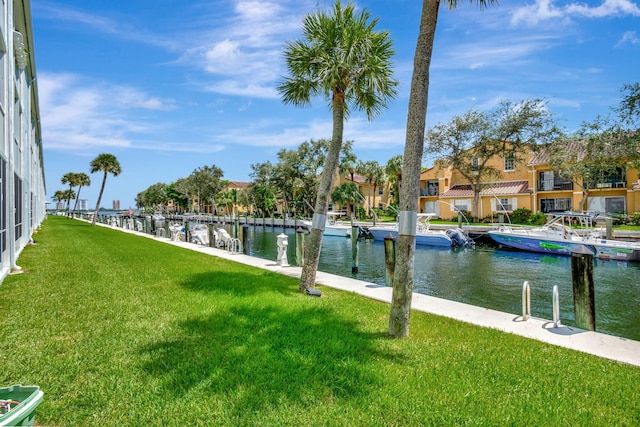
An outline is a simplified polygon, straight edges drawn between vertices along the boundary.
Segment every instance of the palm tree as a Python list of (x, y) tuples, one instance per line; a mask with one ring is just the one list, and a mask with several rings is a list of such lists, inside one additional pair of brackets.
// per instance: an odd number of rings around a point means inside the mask
[(354, 4), (348, 3), (345, 7), (337, 0), (331, 13), (320, 12), (307, 15), (303, 22), (303, 40), (287, 43), (284, 54), (289, 75), (278, 88), (284, 103), (302, 107), (309, 105), (313, 96), (322, 96), (329, 101), (333, 119), (333, 132), (318, 189), (311, 230), (304, 256), (305, 261), (301, 273), (300, 290), (305, 291), (314, 287), (330, 191), (338, 166), (339, 157), (343, 141), (343, 127), (351, 109), (363, 109), (370, 120), (381, 113), (387, 102), (395, 97), (397, 82), (392, 76), (391, 59), (394, 53), (388, 31), (373, 31), (378, 19), (370, 20), (370, 14), (365, 10), (356, 15)]
[(391, 187), (391, 191), (396, 202), (399, 201), (398, 200), (402, 178), (403, 155), (398, 155), (389, 159), (385, 167), (385, 171), (387, 175), (388, 181)]
[[(64, 184), (68, 184), (69, 186), (69, 190), (66, 194), (69, 196), (71, 193), (73, 187), (77, 185), (78, 175), (77, 173), (69, 172), (68, 171), (61, 179), (61, 183)], [(67, 207), (66, 205), (67, 211), (67, 216), (70, 216), (70, 198), (67, 198)]]
[(80, 195), (81, 188), (84, 186), (89, 186), (91, 183), (90, 177), (87, 174), (83, 173), (80, 173), (76, 174), (76, 184), (78, 187), (77, 195), (76, 200), (73, 211), (74, 213), (77, 207)]
[(90, 163), (90, 173), (103, 172), (103, 178), (92, 222), (92, 226), (95, 226), (97, 216), (107, 177), (109, 173), (116, 177), (122, 172), (120, 164), (114, 155), (106, 153), (101, 153)]
[[(399, 190), (400, 194), (399, 203), (400, 207), (395, 271), (392, 285), (393, 289), (388, 331), (389, 336), (406, 338), (409, 334), (409, 318), (413, 287), (413, 274), (415, 257), (416, 223), (422, 159), (423, 155), (429, 83), (429, 73), (438, 15), (441, 0), (423, 0), (423, 5), (420, 22), (420, 26), (414, 60), (414, 67), (410, 91), (403, 164), (402, 169), (402, 185)], [(470, 0), (470, 3), (478, 3), (481, 8), (493, 3), (497, 3), (497, 0)], [(447, 0), (448, 7), (453, 8), (457, 7), (457, 0)]]
[[(57, 190), (52, 197), (53, 200), (57, 202), (59, 202), (67, 200), (67, 194), (65, 190)], [(58, 209), (58, 207), (56, 203), (56, 212)]]
[(354, 182), (343, 183), (332, 190), (331, 198), (334, 203), (346, 208), (347, 217), (351, 218), (351, 206), (357, 206), (363, 200), (363, 196), (358, 186)]
[[(376, 162), (373, 171), (372, 175), (372, 179), (374, 198), (375, 203), (376, 192), (378, 187), (386, 180), (386, 176), (384, 168)], [(371, 208), (374, 213), (373, 218), (373, 225), (375, 226), (377, 221), (377, 217), (372, 206)]]

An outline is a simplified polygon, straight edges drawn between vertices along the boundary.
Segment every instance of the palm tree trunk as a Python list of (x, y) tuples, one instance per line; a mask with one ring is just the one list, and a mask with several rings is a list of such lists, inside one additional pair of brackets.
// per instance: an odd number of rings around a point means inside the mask
[(105, 186), (108, 172), (105, 171), (98, 198), (94, 214), (92, 221), (92, 226), (95, 226), (96, 221), (100, 205), (101, 200)]
[(72, 212), (74, 212), (76, 211), (79, 199), (80, 193), (82, 186), (79, 186), (78, 192), (76, 196), (76, 200), (74, 206), (74, 208)]
[(416, 49), (408, 112), (405, 148), (403, 159), (403, 183), (400, 189), (399, 203), (400, 207), (398, 240), (397, 244), (395, 273), (392, 283), (393, 289), (388, 332), (390, 336), (401, 338), (408, 337), (410, 315), (414, 278), (416, 227), (421, 165), (425, 133), (429, 80), (429, 73), (440, 0), (423, 0), (420, 28)]
[(299, 287), (300, 291), (305, 292), (307, 289), (314, 288), (322, 241), (326, 218), (326, 214), (328, 207), (328, 199), (334, 179), (338, 169), (339, 157), (342, 145), (344, 121), (344, 94), (334, 94), (332, 102), (333, 122), (333, 131), (332, 140), (327, 155), (318, 189), (314, 212), (312, 225), (305, 249), (304, 260)]

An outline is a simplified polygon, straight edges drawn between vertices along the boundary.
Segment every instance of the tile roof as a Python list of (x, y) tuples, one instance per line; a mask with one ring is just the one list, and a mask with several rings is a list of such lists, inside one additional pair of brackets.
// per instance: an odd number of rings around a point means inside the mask
[[(550, 160), (549, 151), (542, 146), (531, 158), (527, 163), (528, 166), (532, 166), (549, 164)], [(573, 139), (574, 140), (564, 141), (557, 146), (561, 147), (564, 151), (570, 151), (579, 153), (578, 155), (581, 159), (584, 155), (584, 148), (579, 140)]]
[[(528, 180), (520, 180), (518, 181), (508, 181), (492, 183), (488, 183), (485, 188), (480, 191), (480, 196), (493, 196), (521, 194), (530, 194), (531, 191), (528, 187)], [(450, 189), (440, 195), (440, 197), (448, 197), (452, 198), (467, 197), (473, 197), (474, 193), (470, 184), (453, 185)]]

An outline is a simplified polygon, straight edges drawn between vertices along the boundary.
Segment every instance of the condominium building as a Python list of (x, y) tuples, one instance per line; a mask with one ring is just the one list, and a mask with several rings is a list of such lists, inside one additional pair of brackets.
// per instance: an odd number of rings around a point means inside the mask
[(17, 263), (18, 256), (31, 240), (33, 232), (42, 222), (46, 213), (45, 186), (42, 143), (36, 75), (33, 35), (29, 0), (2, 0), (0, 4), (0, 134), (0, 189), (2, 196), (0, 203), (0, 281), (12, 270), (20, 269)]

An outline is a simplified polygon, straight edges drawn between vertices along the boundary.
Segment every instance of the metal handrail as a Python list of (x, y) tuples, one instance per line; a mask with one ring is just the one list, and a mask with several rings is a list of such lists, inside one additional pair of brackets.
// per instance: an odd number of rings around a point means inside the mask
[(522, 321), (528, 320), (531, 316), (531, 310), (530, 289), (530, 285), (528, 281), (524, 281), (522, 291)]
[(558, 286), (554, 284), (552, 296), (553, 304), (553, 318), (554, 328), (557, 328), (562, 325), (560, 319), (560, 312), (559, 295)]
[(238, 253), (242, 253), (242, 244), (239, 238), (232, 238), (228, 240), (227, 244), (227, 248), (228, 252), (235, 254)]

